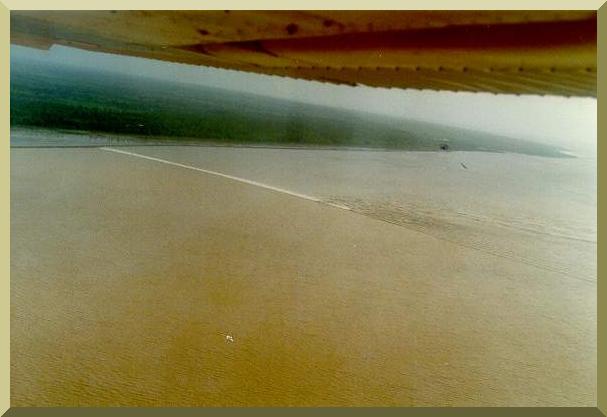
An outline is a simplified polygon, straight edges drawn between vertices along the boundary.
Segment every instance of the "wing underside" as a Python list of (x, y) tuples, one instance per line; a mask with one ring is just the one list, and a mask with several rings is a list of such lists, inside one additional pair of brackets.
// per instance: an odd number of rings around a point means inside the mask
[(11, 43), (45, 49), (56, 44), (96, 51), (168, 61), (342, 84), (457, 91), (575, 96), (596, 96), (596, 11), (136, 11), (11, 11)]

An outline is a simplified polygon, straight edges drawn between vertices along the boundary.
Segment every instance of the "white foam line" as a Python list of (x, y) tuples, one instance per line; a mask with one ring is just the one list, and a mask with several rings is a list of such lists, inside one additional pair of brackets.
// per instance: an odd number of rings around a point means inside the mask
[(101, 150), (113, 152), (149, 160), (166, 164), (192, 170), (224, 178), (254, 186), (289, 195), (310, 201), (321, 203), (326, 205), (344, 210), (352, 211), (349, 207), (323, 201), (318, 198), (265, 184), (250, 180), (214, 171), (174, 162), (167, 160), (113, 148), (101, 147)]

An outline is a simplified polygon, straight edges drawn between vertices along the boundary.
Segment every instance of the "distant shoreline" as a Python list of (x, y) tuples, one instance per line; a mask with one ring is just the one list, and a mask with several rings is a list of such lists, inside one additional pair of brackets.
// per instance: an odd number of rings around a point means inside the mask
[[(188, 137), (173, 137), (156, 135), (150, 136), (145, 136), (129, 134), (114, 134), (109, 132), (47, 128), (35, 126), (11, 126), (10, 134), (11, 138), (10, 149), (46, 148), (91, 148), (109, 146), (117, 147), (172, 146), (213, 147), (263, 149), (314, 150), (328, 150), (382, 152), (418, 152), (429, 153), (482, 152), (496, 154), (517, 154), (513, 152), (487, 149), (472, 149), (468, 150), (454, 149), (443, 150), (439, 149), (418, 149), (371, 147), (358, 147), (343, 145), (332, 146), (315, 144), (283, 144), (272, 142), (248, 142), (229, 141), (218, 139), (207, 139)], [(66, 144), (71, 139), (65, 139), (62, 143), (60, 137), (56, 144), (34, 144), (30, 143), (22, 144), (13, 144), (13, 137), (20, 134), (29, 134), (49, 136), (58, 136), (62, 135), (74, 138), (80, 136), (83, 143)], [(559, 156), (549, 155), (551, 156), (518, 153), (522, 155), (545, 158), (578, 158), (579, 155), (562, 150)], [(106, 141), (106, 143), (94, 143), (95, 140)]]
[(45, 66), (15, 65), (11, 65), (11, 125), (78, 132), (99, 137), (99, 132), (103, 132), (102, 138), (126, 138), (137, 143), (155, 141), (197, 145), (271, 147), (286, 149), (363, 149), (419, 151), (480, 151), (523, 154), (560, 158), (567, 157), (560, 146), (536, 142), (527, 138), (510, 137), (452, 126), (309, 104), (204, 87), (186, 87), (171, 83), (103, 73)]

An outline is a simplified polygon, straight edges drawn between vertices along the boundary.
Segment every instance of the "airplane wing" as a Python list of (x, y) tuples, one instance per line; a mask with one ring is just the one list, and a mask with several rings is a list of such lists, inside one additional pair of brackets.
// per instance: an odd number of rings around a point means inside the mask
[(110, 11), (11, 11), (11, 43), (46, 49), (56, 44), (96, 51), (183, 63), (342, 84), (457, 91), (596, 97), (596, 50), (597, 28), (595, 11), (144, 11), (114, 10)]

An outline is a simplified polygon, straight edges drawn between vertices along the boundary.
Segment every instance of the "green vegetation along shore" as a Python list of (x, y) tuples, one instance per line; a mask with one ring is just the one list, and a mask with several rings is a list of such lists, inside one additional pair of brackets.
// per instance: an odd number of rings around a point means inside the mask
[(11, 64), (11, 126), (98, 132), (132, 135), (154, 139), (162, 136), (177, 140), (194, 140), (244, 144), (336, 146), (410, 150), (452, 150), (510, 152), (556, 157), (566, 156), (558, 148), (529, 141), (422, 122), (301, 103), (219, 89), (120, 75), (114, 73), (79, 69), (36, 62), (14, 60)]

